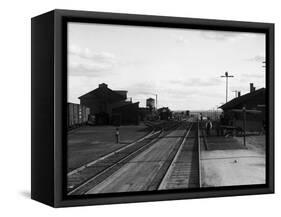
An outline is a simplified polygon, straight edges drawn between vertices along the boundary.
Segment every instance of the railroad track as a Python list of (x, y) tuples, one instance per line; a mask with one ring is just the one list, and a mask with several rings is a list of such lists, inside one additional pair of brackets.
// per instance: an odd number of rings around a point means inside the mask
[(204, 149), (207, 150), (209, 149), (207, 140), (206, 136), (206, 132), (202, 125), (202, 123), (198, 122), (199, 128), (198, 126), (199, 130), (198, 128), (198, 133), (200, 133), (200, 137), (201, 137), (203, 144), (201, 145), (204, 145)]
[(140, 154), (130, 161), (130, 163), (124, 165), (117, 171), (99, 184), (95, 186), (85, 193), (90, 194), (138, 191), (152, 191), (159, 190), (196, 188), (201, 186), (200, 183), (200, 168), (199, 145), (198, 140), (200, 143), (199, 134), (199, 128), (197, 124), (187, 124), (178, 128), (154, 144), (148, 149)]
[(118, 170), (126, 163), (151, 146), (156, 142), (163, 136), (164, 136), (174, 129), (178, 127), (178, 124), (175, 123), (170, 126), (166, 126), (161, 130), (154, 132), (140, 140), (134, 143), (124, 147), (112, 152), (101, 158), (92, 162), (86, 164), (68, 173), (68, 195), (78, 195), (86, 193), (88, 190), (97, 185), (112, 174)]
[[(83, 169), (74, 173), (70, 173), (68, 179), (68, 195), (74, 195), (89, 194), (99, 192), (99, 188), (101, 193), (111, 192), (110, 188), (105, 190), (107, 192), (103, 192), (105, 186), (111, 181), (111, 185), (115, 185), (116, 189), (121, 188), (113, 179), (123, 176), (124, 172), (126, 173), (120, 184), (130, 186), (136, 185), (136, 188), (128, 189), (124, 191), (135, 191), (140, 190), (145, 191), (192, 188), (197, 188), (201, 186), (200, 181), (200, 129), (198, 124), (186, 123), (179, 126), (174, 126), (167, 129), (154, 132), (140, 141), (125, 147), (93, 162)], [(141, 168), (140, 173), (146, 173), (146, 170), (153, 170), (154, 173), (146, 179), (146, 176), (138, 173), (134, 169), (129, 172), (126, 168), (128, 161), (137, 162), (137, 158), (146, 160), (146, 157), (143, 158), (139, 156), (149, 156), (152, 149), (154, 153), (158, 154), (157, 150), (161, 150), (163, 139), (169, 139), (175, 143), (166, 145), (162, 148), (169, 147), (164, 160), (147, 162), (149, 166), (139, 165)], [(183, 128), (185, 130), (184, 134), (179, 135), (175, 132), (182, 132)], [(158, 164), (157, 170), (152, 169), (154, 164)], [(147, 181), (142, 181), (137, 184), (137, 179), (144, 179)], [(127, 176), (133, 181), (130, 182), (124, 177)], [(136, 183), (133, 182), (136, 177)], [(138, 162), (142, 164), (142, 160)]]
[(200, 175), (200, 141), (199, 128), (197, 124), (193, 123), (189, 128), (186, 133), (183, 139), (178, 147), (176, 152), (170, 163), (168, 168), (158, 187), (158, 190), (181, 189), (196, 188), (201, 187), (200, 180), (201, 180)]

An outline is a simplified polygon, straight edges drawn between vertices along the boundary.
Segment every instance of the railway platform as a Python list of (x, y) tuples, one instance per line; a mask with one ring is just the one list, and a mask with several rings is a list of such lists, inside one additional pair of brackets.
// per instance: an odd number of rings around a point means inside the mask
[[(265, 179), (266, 175), (265, 174), (266, 170), (265, 165), (265, 150), (264, 143), (265, 145), (265, 140), (264, 136), (258, 136), (258, 144), (256, 138), (247, 137), (246, 147), (243, 146), (243, 139), (239, 137), (230, 138), (218, 137), (207, 138), (207, 142), (210, 141), (216, 141), (216, 146), (209, 145), (209, 149), (207, 150), (204, 148), (201, 149), (201, 169), (202, 187), (226, 186), (241, 185), (261, 184), (265, 184), (266, 180)], [(233, 145), (229, 142), (232, 141)]]

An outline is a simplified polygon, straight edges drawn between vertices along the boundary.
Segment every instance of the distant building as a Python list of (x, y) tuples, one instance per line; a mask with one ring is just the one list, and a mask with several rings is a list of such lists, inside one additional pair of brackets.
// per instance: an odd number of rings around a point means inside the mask
[(265, 108), (266, 100), (265, 98), (266, 94), (266, 88), (261, 88), (256, 90), (252, 83), (250, 85), (250, 92), (244, 95), (239, 95), (237, 97), (226, 103), (220, 107), (224, 111), (224, 116), (225, 124), (230, 125), (237, 127), (243, 128), (243, 112), (235, 112), (235, 109), (242, 109), (244, 106), (248, 110), (252, 110), (253, 112), (246, 113), (246, 131), (253, 131), (257, 132), (261, 131), (265, 122), (266, 116), (265, 112), (266, 106)]
[(148, 109), (150, 108), (144, 107), (140, 107), (139, 110), (139, 115), (140, 121), (144, 121), (149, 120), (152, 114), (152, 112)]
[(127, 101), (127, 91), (121, 90), (111, 90), (107, 84), (103, 83), (98, 85), (99, 87), (79, 97), (81, 105), (86, 105), (89, 109), (90, 107), (91, 115), (95, 116), (95, 120), (97, 125), (101, 125), (112, 124), (116, 125), (123, 124), (138, 124), (139, 118), (138, 112), (139, 102), (133, 104), (131, 101)]
[(156, 106), (155, 108), (155, 99), (151, 98), (148, 98), (146, 101), (146, 105), (148, 109), (149, 107), (150, 111), (155, 110)]

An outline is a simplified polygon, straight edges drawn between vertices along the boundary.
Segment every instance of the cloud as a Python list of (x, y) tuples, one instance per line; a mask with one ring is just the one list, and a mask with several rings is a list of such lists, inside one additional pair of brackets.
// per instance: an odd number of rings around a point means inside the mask
[(176, 80), (170, 81), (172, 84), (176, 84), (188, 87), (194, 87), (211, 86), (215, 86), (221, 84), (222, 80), (218, 78), (208, 78), (204, 79), (200, 78), (191, 78), (188, 80), (184, 81), (180, 80)]
[(157, 87), (157, 85), (153, 83), (149, 82), (136, 82), (138, 83), (129, 84), (128, 86), (124, 87), (129, 90), (130, 93), (140, 96), (150, 95), (150, 96), (156, 93)]
[(178, 35), (174, 34), (172, 36), (175, 40), (177, 43), (182, 44), (188, 44), (189, 40), (183, 36), (182, 35)]
[[(204, 95), (213, 96), (214, 94), (213, 92), (209, 94), (209, 91), (211, 87), (215, 87), (223, 82), (218, 78), (201, 79), (197, 78), (192, 78), (187, 81), (175, 80), (165, 82), (165, 81), (158, 83), (160, 84), (145, 82), (135, 83), (126, 87), (129, 91), (129, 93), (139, 97), (152, 96), (156, 94), (163, 94), (170, 97), (187, 97), (200, 95)], [(202, 88), (202, 87), (206, 87), (207, 88)]]
[(117, 64), (117, 58), (113, 54), (106, 52), (94, 52), (88, 48), (82, 48), (74, 45), (70, 45), (69, 48), (68, 52), (69, 56), (69, 74), (75, 76), (98, 76), (104, 74), (106, 72), (112, 71)]
[(200, 32), (202, 37), (206, 39), (220, 41), (234, 41), (239, 40), (243, 38), (251, 37), (255, 37), (255, 34), (247, 33), (238, 32), (234, 32), (216, 31), (209, 31), (203, 30)]
[(70, 45), (69, 48), (69, 54), (71, 54), (79, 57), (96, 61), (105, 62), (114, 62), (116, 59), (115, 55), (112, 54), (107, 52), (94, 52), (88, 48), (82, 48), (75, 45)]
[(243, 73), (241, 76), (245, 78), (264, 78), (265, 76), (265, 74), (261, 73)]
[(171, 109), (176, 109), (207, 108), (210, 103), (220, 102), (220, 100), (225, 98), (225, 91), (224, 86), (221, 88), (217, 88), (216, 85), (223, 81), (218, 78), (200, 79), (194, 78), (190, 81), (173, 80), (173, 81), (164, 80), (157, 82), (153, 82), (147, 81), (132, 83), (122, 89), (128, 90), (128, 95), (132, 97), (133, 101), (137, 101), (141, 102), (140, 106), (145, 106), (146, 99), (150, 97), (156, 98), (155, 93), (158, 97), (158, 107), (168, 106)]
[(80, 63), (70, 62), (68, 70), (70, 75), (75, 76), (99, 76), (103, 74), (104, 72), (109, 71), (114, 67), (111, 65), (100, 63)]
[(260, 62), (264, 62), (265, 60), (265, 56), (261, 54), (259, 54), (250, 58), (246, 59), (248, 61)]

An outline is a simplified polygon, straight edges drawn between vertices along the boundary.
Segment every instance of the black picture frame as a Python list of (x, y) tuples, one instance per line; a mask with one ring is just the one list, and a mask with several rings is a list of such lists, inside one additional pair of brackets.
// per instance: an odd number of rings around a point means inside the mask
[[(65, 207), (72, 206), (138, 202), (198, 198), (231, 196), (274, 193), (274, 23), (263, 23), (217, 20), (171, 17), (124, 14), (65, 10), (54, 10), (33, 18), (31, 24), (31, 56), (32, 62), (31, 66), (32, 92), (32, 136), (31, 153), (32, 157), (31, 166), (31, 198), (54, 207)], [(266, 33), (266, 71), (268, 130), (266, 156), (266, 184), (262, 185), (237, 186), (197, 189), (184, 191), (180, 190), (163, 191), (155, 192), (122, 193), (82, 196), (67, 196), (65, 192), (66, 172), (66, 123), (67, 84), (66, 80), (67, 72), (66, 66), (67, 62), (67, 29), (66, 25), (68, 21), (79, 22), (113, 24), (175, 28), (184, 28), (214, 30)]]

